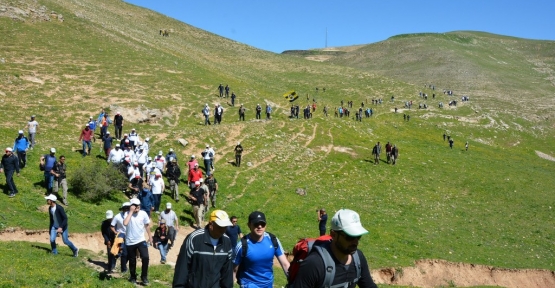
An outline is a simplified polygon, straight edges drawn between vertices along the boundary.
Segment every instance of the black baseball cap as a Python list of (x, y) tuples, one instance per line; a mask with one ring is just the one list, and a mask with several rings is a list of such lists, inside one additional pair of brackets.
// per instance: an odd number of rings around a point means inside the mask
[(265, 214), (259, 211), (255, 211), (250, 214), (248, 219), (248, 223), (259, 223), (261, 222), (266, 223), (266, 221)]

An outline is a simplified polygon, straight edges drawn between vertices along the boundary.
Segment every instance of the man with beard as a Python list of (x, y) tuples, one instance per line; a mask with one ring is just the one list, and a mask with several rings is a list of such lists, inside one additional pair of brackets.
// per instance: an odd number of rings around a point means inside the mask
[[(357, 248), (362, 235), (369, 233), (361, 224), (359, 215), (355, 211), (347, 209), (341, 209), (336, 213), (332, 219), (332, 227), (330, 231), (332, 238), (331, 242), (320, 245), (315, 245), (312, 252), (304, 260), (301, 264), (297, 275), (292, 287), (345, 287), (352, 288), (356, 286), (368, 288), (377, 288), (370, 274), (368, 264), (366, 259), (362, 252)], [(330, 255), (334, 263), (326, 269), (325, 258), (329, 259)], [(328, 277), (327, 273), (331, 273), (331, 277)], [(331, 283), (325, 283), (327, 281)]]

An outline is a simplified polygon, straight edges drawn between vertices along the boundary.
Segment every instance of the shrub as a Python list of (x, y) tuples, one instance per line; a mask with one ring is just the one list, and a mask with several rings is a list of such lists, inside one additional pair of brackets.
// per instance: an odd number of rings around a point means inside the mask
[(98, 202), (104, 199), (111, 198), (112, 193), (118, 193), (127, 187), (128, 181), (124, 175), (113, 165), (107, 165), (104, 163), (95, 161), (88, 163), (83, 163), (77, 170), (72, 173), (73, 176), (68, 180), (76, 196), (87, 202)]

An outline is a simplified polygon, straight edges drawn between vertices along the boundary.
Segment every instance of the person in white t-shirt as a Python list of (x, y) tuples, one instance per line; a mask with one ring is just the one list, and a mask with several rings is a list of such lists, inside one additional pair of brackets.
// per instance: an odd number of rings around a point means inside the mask
[[(133, 198), (130, 202), (131, 204), (129, 212), (126, 216), (123, 223), (126, 227), (126, 232), (125, 243), (128, 253), (130, 277), (128, 281), (136, 285), (137, 277), (136, 269), (137, 259), (137, 250), (138, 250), (141, 258), (142, 266), (141, 276), (142, 284), (145, 285), (149, 284), (148, 277), (148, 271), (149, 259), (148, 246), (152, 244), (152, 235), (150, 229), (150, 220), (148, 214), (144, 211), (140, 210), (140, 202), (137, 198)], [(148, 235), (148, 243), (145, 237), (145, 230)]]
[(30, 149), (33, 149), (34, 145), (35, 147), (36, 134), (40, 133), (39, 132), (38, 130), (39, 124), (35, 119), (35, 115), (32, 115), (30, 120), (26, 126), (27, 129), (28, 127), (28, 139), (30, 143)]
[(154, 196), (155, 201), (154, 205), (154, 209), (158, 215), (160, 212), (159, 210), (161, 199), (162, 194), (165, 189), (165, 186), (164, 181), (160, 172), (156, 172), (154, 179), (150, 182), (151, 188), (151, 190)]
[(159, 218), (165, 220), (169, 231), (168, 237), (170, 238), (171, 243), (169, 244), (169, 248), (171, 248), (175, 242), (175, 238), (178, 230), (179, 228), (178, 218), (176, 214), (172, 209), (172, 205), (169, 201), (167, 204), (166, 202), (166, 210), (162, 211)]

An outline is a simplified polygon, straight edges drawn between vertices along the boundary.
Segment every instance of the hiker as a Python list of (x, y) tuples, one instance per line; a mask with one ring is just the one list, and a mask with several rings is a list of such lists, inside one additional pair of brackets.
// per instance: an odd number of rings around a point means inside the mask
[[(316, 247), (317, 252), (311, 253), (301, 263), (296, 277), (293, 283), (292, 287), (301, 287), (305, 288), (320, 287), (362, 287), (377, 288), (370, 274), (368, 262), (363, 254), (358, 248), (360, 238), (368, 232), (361, 224), (359, 215), (354, 211), (347, 209), (341, 209), (332, 217), (332, 226), (330, 233), (332, 241)], [(328, 278), (327, 273), (332, 275), (330, 283), (325, 283), (325, 279)], [(325, 267), (325, 262), (331, 262), (332, 267)], [(329, 260), (325, 261), (324, 257)]]
[(244, 236), (239, 225), (237, 224), (238, 220), (239, 219), (235, 216), (231, 216), (230, 221), (231, 219), (232, 226), (228, 226), (225, 233), (229, 238), (231, 242), (233, 248), (233, 252), (232, 259), (235, 259), (235, 248), (237, 244), (237, 240), (243, 237)]
[[(216, 196), (218, 188), (218, 183), (213, 173), (209, 174), (208, 173), (208, 177), (205, 182), (205, 183), (208, 188), (208, 192), (212, 208), (215, 208), (216, 200)], [(208, 205), (208, 203), (205, 204)]]
[(226, 83), (225, 90), (225, 96), (226, 98), (230, 96), (229, 95), (230, 88)]
[(56, 151), (55, 147), (50, 149), (50, 154), (45, 155), (41, 156), (40, 160), (40, 164), (41, 170), (44, 170), (45, 184), (45, 186), (47, 190), (46, 194), (48, 195), (52, 193), (52, 191), (54, 176), (55, 175), (51, 174), (51, 170), (53, 169), (56, 162), (56, 158), (55, 155)]
[(138, 133), (137, 133), (135, 128), (132, 128), (131, 132), (128, 135), (130, 146), (133, 151), (135, 150), (138, 144), (139, 140), (139, 138)]
[(26, 166), (27, 158), (27, 151), (29, 150), (30, 144), (29, 140), (24, 135), (24, 134), (23, 130), (19, 130), (18, 136), (17, 139), (16, 137), (14, 142), (13, 149), (17, 154), (16, 154), (19, 161), (19, 165), (20, 169), (24, 168)]
[(233, 92), (232, 91), (231, 98), (231, 104), (233, 107), (235, 102), (236, 96), (237, 95)]
[(257, 104), (256, 109), (256, 119), (261, 119), (261, 112), (262, 108), (261, 108), (260, 104)]
[(281, 244), (275, 235), (265, 232), (267, 222), (264, 213), (256, 211), (249, 214), (248, 226), (250, 230), (249, 234), (241, 238), (241, 242), (237, 244), (235, 251), (234, 270), (238, 283), (243, 287), (264, 287), (269, 288), (273, 287), (274, 278), (273, 273), (273, 261), (274, 255), (278, 260), (283, 270), (286, 275), (290, 264), (287, 259)]
[(115, 165), (119, 165), (122, 161), (124, 159), (124, 155), (123, 150), (120, 149), (120, 144), (116, 144), (115, 149), (111, 150), (107, 160), (107, 163), (111, 163)]
[(49, 212), (50, 222), (49, 226), (50, 236), (50, 242), (52, 250), (52, 254), (58, 254), (56, 243), (57, 234), (61, 234), (64, 243), (71, 249), (73, 253), (73, 257), (78, 257), (79, 248), (75, 247), (69, 239), (68, 230), (68, 219), (65, 211), (62, 206), (56, 204), (57, 198), (55, 195), (51, 194), (43, 198), (45, 198), (49, 207)]
[(212, 169), (212, 171), (215, 171), (214, 164), (215, 151), (211, 148), (209, 144), (206, 144), (206, 148), (205, 149), (201, 154), (203, 157), (205, 169), (205, 172), (208, 173), (210, 172), (210, 169)]
[(162, 219), (166, 221), (166, 224), (168, 228), (168, 236), (170, 241), (168, 249), (172, 248), (175, 242), (176, 235), (179, 228), (178, 218), (176, 214), (172, 209), (172, 204), (168, 202), (167, 204), (166, 202), (166, 209), (160, 213), (160, 215), (159, 219)]
[(386, 154), (387, 160), (387, 164), (390, 164), (391, 158), (391, 153), (392, 147), (389, 141), (388, 141), (385, 147), (386, 147)]
[(468, 151), (468, 147), (469, 147), (468, 141), (466, 141), (465, 146), (465, 150)]
[(177, 163), (177, 159), (173, 157), (170, 157), (167, 167), (166, 174), (166, 176), (170, 185), (171, 196), (173, 197), (175, 201), (179, 201), (179, 192), (178, 187), (179, 183), (179, 179), (181, 175), (181, 171)]
[(136, 190), (137, 198), (141, 203), (140, 207), (141, 209), (139, 210), (144, 211), (151, 219), (151, 212), (154, 210), (155, 204), (156, 199), (147, 183), (143, 182), (141, 178), (138, 178), (137, 186)]
[(35, 120), (36, 116), (34, 115), (32, 115), (30, 121), (29, 120), (25, 128), (29, 129), (28, 130), (28, 138), (30, 142), (30, 150), (31, 148), (32, 150), (36, 143), (36, 134), (39, 134), (38, 127), (39, 127), (39, 123)]
[(224, 89), (223, 85), (220, 83), (220, 85), (218, 87), (219, 92), (219, 96), (220, 98), (223, 97), (223, 93)]
[(232, 225), (226, 212), (222, 210), (216, 210), (211, 213), (209, 222), (204, 229), (199, 229), (191, 233), (187, 236), (180, 249), (176, 263), (174, 276), (172, 285), (177, 288), (184, 287), (214, 287), (233, 288), (233, 283), (232, 244), (228, 237), (224, 236), (227, 227)]
[(446, 133), (443, 133), (443, 141), (446, 141)]
[(206, 102), (205, 106), (202, 111), (204, 118), (205, 116), (205, 120), (204, 124), (205, 126), (207, 125), (211, 125), (209, 118), (210, 114), (210, 109), (207, 103)]
[(171, 163), (170, 158), (174, 157), (173, 158), (177, 161), (178, 159), (177, 154), (175, 152), (173, 148), (170, 148), (168, 153), (166, 154), (165, 159), (167, 164), (169, 164), (170, 161)]
[(452, 150), (453, 149), (454, 141), (454, 139), (453, 138), (449, 138), (449, 146)]
[[(128, 257), (127, 256), (127, 248), (125, 244), (125, 239), (126, 227), (123, 222), (129, 212), (131, 204), (130, 202), (124, 202), (121, 207), (119, 213), (114, 216), (111, 223), (111, 229), (115, 234), (117, 238), (121, 241), (120, 251), (119, 251), (118, 255), (121, 259), (120, 260), (121, 264), (120, 265), (121, 273), (125, 273), (128, 271), (127, 268)], [(117, 245), (114, 242), (113, 245)]]
[(237, 142), (237, 144), (235, 148), (234, 147), (235, 156), (236, 162), (235, 160), (236, 167), (240, 167), (241, 162), (241, 158), (243, 150), (243, 147), (242, 147), (240, 142)]
[(124, 119), (120, 112), (118, 111), (114, 117), (113, 121), (115, 128), (115, 139), (116, 137), (119, 141), (120, 140), (122, 136), (122, 132), (124, 121)]
[(151, 187), (152, 194), (154, 195), (154, 211), (158, 214), (160, 213), (159, 209), (161, 202), (161, 196), (165, 189), (165, 185), (164, 181), (160, 172), (156, 172), (154, 179), (149, 182), (149, 183)]
[(378, 143), (373, 147), (372, 154), (374, 157), (374, 164), (379, 164), (381, 149), (380, 142), (376, 142)]
[(95, 131), (97, 127), (97, 122), (93, 120), (93, 118), (91, 115), (89, 118), (89, 121), (87, 125), (92, 131), (92, 139), (94, 143), (96, 140), (95, 135)]
[(189, 170), (188, 175), (188, 185), (190, 189), (194, 189), (195, 187), (195, 182), (200, 180), (203, 176), (202, 170), (199, 167), (198, 163), (195, 163), (192, 170)]
[(239, 109), (239, 121), (245, 121), (245, 109), (242, 103)]
[(53, 193), (58, 193), (60, 187), (62, 187), (62, 194), (63, 198), (62, 203), (66, 206), (68, 206), (67, 195), (68, 187), (67, 183), (66, 174), (67, 167), (65, 163), (65, 156), (61, 155), (58, 162), (55, 163), (54, 167), (51, 171), (51, 173), (54, 177), (53, 189)]
[(166, 253), (167, 255), (169, 245), (168, 244), (169, 239), (168, 232), (169, 234), (168, 228), (166, 224), (166, 220), (162, 219), (159, 222), (159, 227), (157, 227), (154, 233), (153, 240), (153, 244), (154, 248), (159, 250), (160, 252), (161, 259), (160, 263), (165, 265), (166, 261)]
[(13, 179), (14, 172), (19, 176), (20, 169), (19, 168), (19, 161), (17, 157), (13, 153), (13, 149), (10, 147), (6, 147), (5, 153), (2, 157), (0, 164), (0, 173), (4, 172), (6, 180), (6, 184), (9, 190), (9, 197), (12, 198), (18, 193), (18, 190)]
[(324, 208), (320, 208), (322, 209), (317, 210), (318, 215), (319, 229), (320, 234), (318, 235), (322, 236), (325, 235), (326, 231), (326, 227), (328, 216), (325, 209)]
[(92, 146), (91, 139), (93, 135), (93, 130), (87, 125), (81, 132), (80, 136), (79, 137), (78, 142), (82, 142), (82, 153), (83, 157), (84, 157), (91, 154), (90, 153)]
[[(141, 202), (134, 197), (131, 201), (130, 209), (123, 222), (126, 227), (125, 243), (128, 254), (129, 262), (130, 278), (128, 279), (132, 284), (136, 284), (137, 278), (136, 268), (137, 262), (137, 251), (140, 254), (142, 266), (141, 276), (142, 284), (145, 285), (149, 284), (148, 277), (148, 266), (149, 264), (148, 243), (152, 243), (152, 237), (150, 229), (150, 220), (148, 215), (140, 209)], [(148, 233), (148, 242), (144, 235), (145, 231)]]
[(116, 234), (111, 228), (111, 224), (114, 215), (112, 210), (107, 210), (105, 214), (105, 219), (101, 225), (101, 232), (104, 240), (104, 244), (107, 248), (108, 263), (107, 264), (108, 268), (107, 270), (109, 274), (115, 269), (116, 263), (116, 257), (111, 252), (112, 246), (114, 242)]
[(154, 165), (158, 170), (162, 172), (165, 171), (166, 165), (166, 160), (163, 154), (162, 150), (161, 149), (158, 153), (158, 155), (153, 159)]
[(266, 120), (270, 120), (271, 118), (272, 109), (270, 105), (268, 103), (266, 106)]
[(201, 229), (203, 222), (205, 209), (206, 199), (206, 192), (199, 186), (201, 185), (200, 181), (194, 181), (195, 188), (191, 189), (189, 196), (189, 199), (191, 199), (191, 203), (193, 206), (193, 210), (194, 218), (196, 226), (193, 224), (193, 228), (197, 229)]
[(109, 156), (112, 149), (113, 139), (110, 135), (110, 133), (108, 130), (105, 135), (102, 137), (103, 147), (104, 152), (106, 157), (107, 160)]
[(391, 155), (392, 161), (392, 165), (395, 165), (397, 160), (399, 156), (399, 151), (397, 146), (395, 145), (393, 145)]
[(199, 163), (198, 162), (196, 159), (196, 157), (193, 153), (193, 155), (191, 155), (189, 161), (187, 162), (187, 166), (188, 168), (187, 173), (191, 170), (195, 169), (194, 168), (194, 165)]

